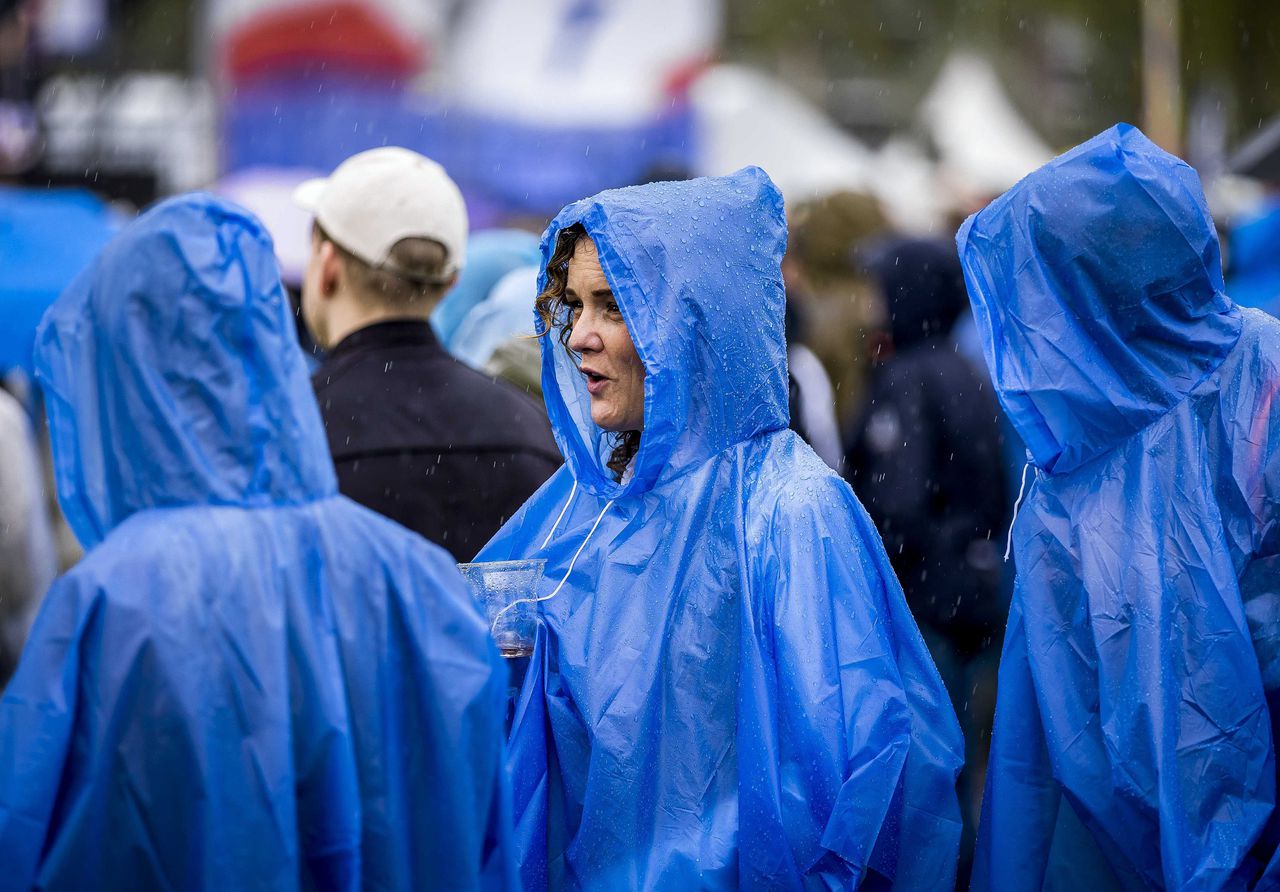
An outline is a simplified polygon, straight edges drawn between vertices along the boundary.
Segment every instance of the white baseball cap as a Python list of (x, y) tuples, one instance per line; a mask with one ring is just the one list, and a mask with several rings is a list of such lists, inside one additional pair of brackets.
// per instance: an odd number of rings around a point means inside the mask
[(439, 163), (402, 147), (383, 147), (355, 154), (340, 164), (329, 177), (311, 179), (301, 183), (293, 193), (294, 202), (312, 214), (323, 229), (340, 246), (373, 267), (385, 267), (392, 247), (403, 238), (415, 237), (439, 241), (447, 251), (446, 276), (450, 277), (462, 268), (465, 255), (469, 216), (460, 190)]

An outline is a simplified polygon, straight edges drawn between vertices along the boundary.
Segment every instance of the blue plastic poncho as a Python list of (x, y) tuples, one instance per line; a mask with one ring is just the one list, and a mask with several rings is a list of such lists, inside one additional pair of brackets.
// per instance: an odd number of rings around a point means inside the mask
[(973, 886), (976, 890), (1115, 889), (1241, 890), (1277, 880), (1273, 725), (1280, 674), (1280, 409), (1280, 325), (1260, 312), (1239, 309), (1225, 296), (1216, 235), (1196, 173), (1129, 126), (1119, 125), (1052, 161), (964, 224), (957, 241), (993, 382), (1038, 471), (1013, 529), (1018, 575), (999, 677), (999, 697)]
[(537, 264), (539, 259), (537, 236), (521, 230), (507, 229), (494, 229), (475, 233), (470, 236), (465, 265), (455, 285), (440, 302), (431, 315), (431, 324), (442, 345), (456, 357), (468, 345), (459, 342), (460, 328), (469, 315), (487, 300), (497, 283), (512, 270)]
[(780, 261), (786, 240), (782, 198), (762, 170), (749, 168), (729, 177), (622, 189), (571, 205), (556, 218), (542, 241), (546, 259), (564, 228), (582, 222), (592, 239), (646, 371), (643, 440), (626, 483), (615, 483), (603, 464), (611, 439), (592, 423), (584, 380), (554, 334), (543, 338), (543, 386), (550, 417), (566, 463), (487, 546), (480, 559), (542, 557), (545, 630), (522, 694), (511, 741), (518, 838), (527, 889), (851, 889), (857, 887), (933, 890), (947, 886), (954, 871), (960, 825), (954, 785), (963, 751), (956, 720), (871, 523), (849, 487), (789, 430)]
[(0, 305), (0, 375), (16, 367), (30, 372), (33, 338), (42, 315), (77, 273), (84, 269), (121, 225), (120, 216), (92, 193), (83, 189), (41, 189), (0, 186)]
[(45, 315), (37, 340), (37, 372), (48, 399), (60, 502), (89, 554), (51, 589), (0, 711), (0, 889), (307, 889), (507, 888), (509, 803), (502, 778), (504, 673), (464, 583), (443, 551), (338, 495), (324, 436), (268, 238), (258, 222), (223, 200), (197, 194), (161, 203), (118, 237)]
[(1240, 306), (1257, 308), (1274, 315), (1280, 315), (1280, 199), (1273, 198), (1266, 201), (1251, 215), (1232, 230), (1229, 241), (1229, 255), (1231, 274), (1227, 288), (1228, 295)]
[[(538, 265), (517, 268), (504, 276), (495, 284), (488, 297), (469, 312), (457, 329), (451, 348), (453, 355), (475, 368), (483, 368), (499, 346), (516, 339), (530, 339), (534, 334), (534, 324), (528, 313), (537, 293)], [(536, 360), (539, 354), (535, 348), (529, 351), (531, 360)], [(536, 365), (529, 373), (536, 379), (538, 369)]]

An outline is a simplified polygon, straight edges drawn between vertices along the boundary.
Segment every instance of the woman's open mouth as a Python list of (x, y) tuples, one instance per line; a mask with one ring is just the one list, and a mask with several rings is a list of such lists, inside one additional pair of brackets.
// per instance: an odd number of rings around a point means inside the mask
[(588, 392), (593, 396), (599, 395), (605, 385), (608, 383), (609, 379), (591, 369), (584, 367), (580, 367), (580, 371), (586, 379)]

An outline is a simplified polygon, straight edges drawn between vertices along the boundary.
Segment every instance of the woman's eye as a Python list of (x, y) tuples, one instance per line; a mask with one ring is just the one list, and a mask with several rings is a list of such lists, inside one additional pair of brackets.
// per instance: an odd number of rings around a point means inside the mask
[(621, 315), (620, 308), (616, 302), (611, 301), (607, 303), (606, 308), (607, 312), (614, 315)]

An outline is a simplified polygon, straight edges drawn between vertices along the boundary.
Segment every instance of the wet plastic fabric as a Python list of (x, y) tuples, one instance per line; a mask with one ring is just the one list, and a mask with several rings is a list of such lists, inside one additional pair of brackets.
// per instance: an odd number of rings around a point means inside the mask
[[(534, 325), (529, 311), (536, 298), (538, 265), (516, 268), (497, 282), (487, 299), (472, 309), (459, 327), (452, 347), (453, 355), (475, 368), (484, 368), (498, 346), (515, 339), (530, 339), (534, 334)], [(530, 354), (537, 358), (540, 352), (534, 349)], [(534, 372), (540, 370), (540, 362)]]
[(514, 269), (539, 264), (538, 242), (536, 236), (520, 230), (496, 229), (473, 233), (469, 239), (466, 262), (457, 282), (432, 313), (431, 323), (442, 345), (454, 355), (463, 358), (459, 352), (468, 345), (458, 340), (460, 328), (471, 313), (488, 299), (495, 286), (506, 275)]
[(123, 232), (47, 313), (37, 339), (37, 372), (48, 400), (59, 490), (64, 511), (89, 553), (50, 590), (0, 712), (0, 889), (299, 889), (510, 888), (513, 880), (502, 769), (503, 670), (465, 585), (443, 551), (338, 495), (320, 421), (268, 238), (258, 222), (223, 200), (197, 194), (164, 202)]
[(1280, 683), (1280, 410), (1280, 325), (1260, 312), (1238, 309), (1224, 293), (1217, 237), (1195, 172), (1122, 124), (1054, 160), (966, 222), (957, 238), (992, 380), (1011, 420), (1027, 444), (1037, 473), (1013, 529), (1018, 575), (999, 677), (999, 698), (973, 884), (976, 890), (1107, 889), (1234, 890), (1276, 887), (1274, 720)]
[(544, 259), (565, 227), (580, 221), (590, 233), (645, 368), (645, 430), (632, 477), (616, 485), (601, 463), (610, 438), (592, 424), (583, 380), (555, 336), (543, 338), (543, 382), (550, 418), (567, 463), (497, 535), (480, 559), (545, 557), (544, 597), (564, 578), (561, 592), (541, 605), (546, 622), (511, 735), (514, 798), (524, 881), (528, 889), (787, 889), (945, 888), (954, 872), (960, 821), (954, 787), (962, 750), (956, 719), (872, 526), (849, 487), (788, 429), (781, 259), (786, 239), (781, 196), (763, 172), (750, 167), (732, 176), (611, 191), (565, 208), (543, 238)]

